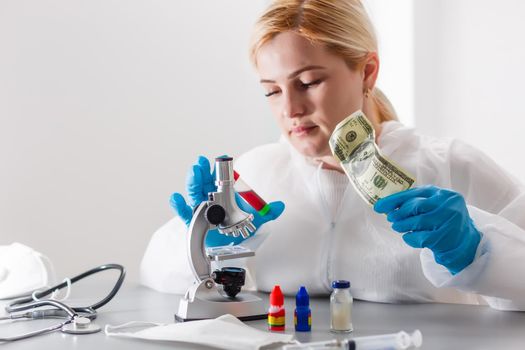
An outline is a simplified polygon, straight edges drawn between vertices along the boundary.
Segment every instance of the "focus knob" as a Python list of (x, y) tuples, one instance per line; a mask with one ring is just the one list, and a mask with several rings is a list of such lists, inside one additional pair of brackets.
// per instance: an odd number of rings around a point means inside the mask
[(226, 214), (224, 208), (221, 206), (217, 204), (213, 204), (206, 208), (204, 215), (207, 222), (213, 225), (217, 225), (223, 222), (225, 218)]

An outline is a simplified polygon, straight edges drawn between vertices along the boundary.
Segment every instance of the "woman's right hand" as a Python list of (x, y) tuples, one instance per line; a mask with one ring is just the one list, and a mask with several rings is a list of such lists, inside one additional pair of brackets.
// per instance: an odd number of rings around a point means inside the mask
[(188, 227), (190, 223), (193, 215), (193, 208), (195, 208), (203, 201), (207, 200), (209, 192), (215, 192), (217, 188), (214, 182), (215, 175), (211, 171), (210, 164), (207, 158), (203, 156), (199, 156), (197, 163), (192, 166), (189, 171), (186, 178), (186, 187), (191, 207), (186, 202), (183, 196), (179, 193), (174, 193), (171, 197), (170, 204), (177, 214), (184, 222)]

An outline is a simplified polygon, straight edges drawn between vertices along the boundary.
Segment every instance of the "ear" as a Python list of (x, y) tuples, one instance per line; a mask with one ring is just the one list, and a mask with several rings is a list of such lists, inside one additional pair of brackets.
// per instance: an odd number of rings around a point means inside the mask
[(378, 54), (375, 52), (370, 52), (366, 57), (363, 63), (362, 69), (363, 77), (363, 90), (369, 89), (373, 90), (376, 82), (379, 70), (379, 64), (380, 66)]

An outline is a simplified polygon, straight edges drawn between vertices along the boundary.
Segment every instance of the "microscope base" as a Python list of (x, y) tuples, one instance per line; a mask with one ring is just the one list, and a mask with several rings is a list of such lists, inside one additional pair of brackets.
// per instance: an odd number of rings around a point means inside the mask
[(263, 300), (256, 296), (248, 293), (239, 293), (234, 299), (230, 299), (219, 293), (216, 283), (210, 288), (206, 288), (204, 281), (191, 287), (183, 298), (179, 301), (179, 309), (174, 318), (180, 322), (216, 318), (225, 314), (230, 314), (244, 321), (252, 320), (267, 319), (267, 314), (266, 305)]

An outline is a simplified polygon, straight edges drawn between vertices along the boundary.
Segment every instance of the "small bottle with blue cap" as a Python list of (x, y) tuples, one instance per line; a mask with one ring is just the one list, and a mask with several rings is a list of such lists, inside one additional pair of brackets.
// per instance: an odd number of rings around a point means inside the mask
[(296, 308), (294, 312), (294, 317), (295, 331), (302, 332), (307, 332), (311, 331), (311, 310), (309, 306), (309, 296), (305, 287), (302, 285), (296, 295)]
[(331, 323), (330, 328), (332, 332), (341, 333), (347, 333), (353, 331), (352, 316), (352, 310), (353, 298), (350, 292), (350, 282), (346, 280), (337, 280), (332, 282), (333, 291), (330, 297), (330, 309)]

